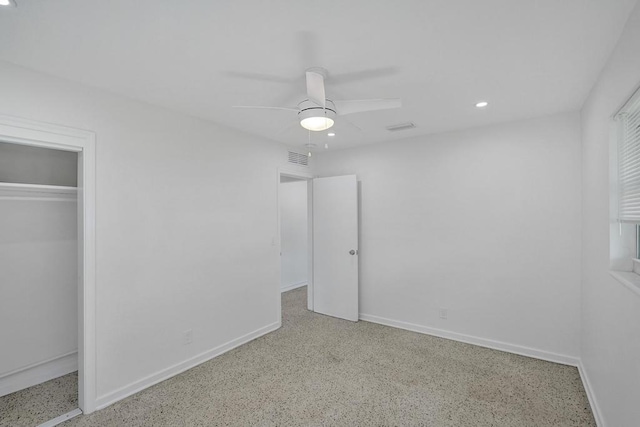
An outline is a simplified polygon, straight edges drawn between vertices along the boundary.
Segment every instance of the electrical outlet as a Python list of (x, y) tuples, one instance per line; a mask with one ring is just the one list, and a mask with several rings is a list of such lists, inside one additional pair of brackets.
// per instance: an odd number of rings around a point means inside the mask
[(442, 319), (446, 320), (448, 315), (447, 309), (442, 309), (442, 307), (439, 311), (439, 317)]
[(193, 340), (193, 332), (190, 328), (190, 330), (185, 331), (183, 335), (183, 344), (186, 345), (191, 344)]

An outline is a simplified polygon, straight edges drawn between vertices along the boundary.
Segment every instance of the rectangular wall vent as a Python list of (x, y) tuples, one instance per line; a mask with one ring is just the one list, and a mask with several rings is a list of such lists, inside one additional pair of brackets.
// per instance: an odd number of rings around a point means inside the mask
[(406, 130), (415, 128), (416, 126), (415, 124), (411, 122), (406, 122), (408, 123), (404, 123), (393, 125), (387, 126), (386, 128), (387, 130), (392, 132)]
[(305, 154), (297, 153), (298, 152), (289, 151), (288, 154), (288, 163), (297, 165), (302, 166), (308, 166), (309, 157)]

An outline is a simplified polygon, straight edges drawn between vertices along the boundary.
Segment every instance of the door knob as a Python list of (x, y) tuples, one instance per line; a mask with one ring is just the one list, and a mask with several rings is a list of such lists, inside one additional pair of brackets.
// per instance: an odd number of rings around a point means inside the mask
[(351, 255), (355, 255), (356, 253), (356, 251), (352, 249), (352, 250), (349, 251), (350, 256)]

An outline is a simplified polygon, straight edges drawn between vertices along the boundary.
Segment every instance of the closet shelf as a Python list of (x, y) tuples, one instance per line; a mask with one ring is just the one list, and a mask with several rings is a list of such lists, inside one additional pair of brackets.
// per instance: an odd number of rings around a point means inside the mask
[(23, 199), (32, 199), (73, 200), (77, 197), (77, 187), (47, 185), (14, 183), (0, 182), (0, 200)]

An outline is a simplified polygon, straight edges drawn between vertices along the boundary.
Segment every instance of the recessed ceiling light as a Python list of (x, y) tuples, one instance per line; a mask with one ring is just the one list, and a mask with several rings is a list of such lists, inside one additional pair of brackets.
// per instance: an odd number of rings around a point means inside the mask
[(331, 132), (327, 134), (330, 138), (331, 137), (335, 136), (335, 133)]
[(483, 108), (487, 106), (488, 106), (488, 102), (484, 101), (483, 101), (476, 103), (475, 107), (476, 106), (478, 108)]
[(0, 0), (0, 6), (16, 6), (15, 0)]

